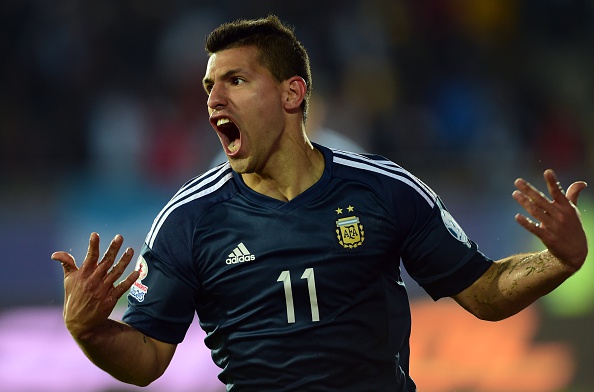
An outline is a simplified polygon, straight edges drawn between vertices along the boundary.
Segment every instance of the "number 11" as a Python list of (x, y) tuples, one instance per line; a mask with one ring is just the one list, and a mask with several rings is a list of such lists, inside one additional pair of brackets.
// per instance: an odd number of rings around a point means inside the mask
[[(317, 295), (313, 268), (307, 268), (302, 275), (300, 279), (307, 279), (311, 310), (312, 322), (316, 322), (319, 321), (319, 313)], [(287, 323), (295, 323), (295, 315), (291, 282), (289, 270), (282, 271), (277, 280), (279, 282), (283, 282), (285, 295), (287, 314)]]

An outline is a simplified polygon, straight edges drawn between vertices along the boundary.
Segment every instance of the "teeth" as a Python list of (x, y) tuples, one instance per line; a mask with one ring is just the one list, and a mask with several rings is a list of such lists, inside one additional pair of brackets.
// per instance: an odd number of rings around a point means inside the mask
[(219, 120), (218, 118), (216, 125), (219, 126), (230, 123), (230, 120), (227, 118), (220, 118)]
[(234, 152), (237, 151), (239, 146), (237, 145), (236, 144), (234, 140), (233, 142), (230, 143), (232, 144), (229, 144), (228, 148), (230, 152)]

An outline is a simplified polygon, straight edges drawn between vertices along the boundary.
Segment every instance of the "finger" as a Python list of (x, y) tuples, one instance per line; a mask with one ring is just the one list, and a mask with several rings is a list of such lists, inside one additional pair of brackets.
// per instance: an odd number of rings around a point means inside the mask
[(97, 265), (97, 261), (99, 256), (99, 248), (100, 238), (97, 232), (92, 232), (89, 239), (89, 244), (86, 256), (80, 269), (84, 275), (90, 275), (95, 269)]
[(550, 205), (551, 201), (547, 196), (532, 185), (523, 179), (517, 179), (514, 183), (517, 189), (525, 195), (530, 201), (543, 210), (546, 210), (549, 205)]
[(544, 230), (540, 224), (521, 214), (516, 214), (515, 219), (521, 226), (538, 237), (541, 238), (543, 234)]
[(564, 204), (565, 206), (569, 204), (564, 190), (556, 176), (553, 170), (547, 169), (543, 175), (548, 188), (548, 190), (554, 201), (559, 203), (562, 207)]
[(57, 251), (59, 252), (55, 252), (51, 255), (51, 259), (58, 261), (62, 264), (64, 271), (65, 277), (72, 271), (76, 271), (78, 268), (75, 261), (74, 257), (70, 254), (66, 252), (62, 251)]
[(568, 200), (572, 203), (577, 206), (578, 199), (580, 192), (586, 188), (588, 187), (587, 183), (582, 181), (578, 181), (580, 182), (575, 182), (569, 186), (566, 196)]
[(134, 252), (132, 248), (128, 248), (123, 254), (119, 261), (118, 261), (108, 273), (103, 282), (107, 285), (113, 285), (118, 278), (122, 275), (132, 259)]
[(517, 190), (512, 193), (512, 197), (523, 207), (525, 211), (533, 217), (542, 222), (552, 218), (547, 214), (546, 207), (541, 206), (537, 203), (531, 198), (524, 193), (518, 190)]
[(113, 293), (116, 298), (120, 298), (123, 294), (127, 292), (135, 281), (137, 280), (140, 275), (140, 271), (132, 271), (126, 278), (126, 279), (117, 284), (113, 289)]
[(96, 273), (101, 276), (105, 275), (108, 271), (113, 265), (117, 255), (123, 243), (123, 237), (118, 234), (111, 241), (109, 246), (98, 265)]

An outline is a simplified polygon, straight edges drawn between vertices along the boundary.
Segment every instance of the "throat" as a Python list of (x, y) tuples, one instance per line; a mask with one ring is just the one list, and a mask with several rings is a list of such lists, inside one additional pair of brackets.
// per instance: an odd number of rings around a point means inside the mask
[(242, 177), (246, 185), (253, 190), (259, 193), (275, 199), (287, 202), (297, 197), (319, 181), (323, 174), (325, 165), (323, 156), (321, 152), (314, 148), (312, 152), (312, 156), (298, 164), (294, 163), (289, 163), (285, 165), (278, 165), (266, 175), (259, 173), (243, 173)]

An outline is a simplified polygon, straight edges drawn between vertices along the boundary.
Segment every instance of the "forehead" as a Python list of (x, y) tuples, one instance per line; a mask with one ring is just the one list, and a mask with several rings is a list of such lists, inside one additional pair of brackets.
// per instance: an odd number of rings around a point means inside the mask
[(256, 70), (263, 67), (260, 64), (258, 60), (258, 49), (254, 46), (244, 46), (246, 47), (241, 47), (226, 49), (211, 55), (208, 60), (205, 78), (210, 79), (214, 79), (219, 74), (223, 74), (231, 70), (237, 69), (248, 70)]

